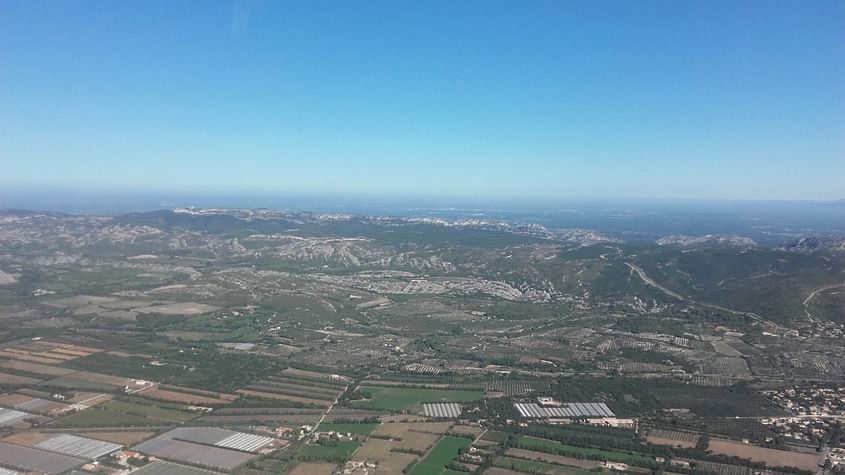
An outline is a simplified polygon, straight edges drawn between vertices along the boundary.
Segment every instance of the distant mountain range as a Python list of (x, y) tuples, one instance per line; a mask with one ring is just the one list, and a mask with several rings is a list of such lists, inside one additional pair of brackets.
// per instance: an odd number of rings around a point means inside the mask
[(731, 234), (730, 235), (720, 234), (717, 235), (709, 234), (702, 236), (672, 235), (661, 238), (655, 242), (659, 245), (671, 245), (692, 246), (713, 244), (718, 245), (741, 246), (755, 246), (756, 242), (750, 238)]
[(812, 251), (845, 251), (845, 237), (806, 237), (789, 242), (784, 247), (784, 249), (792, 251), (803, 251), (807, 252)]
[[(484, 218), (449, 218), (432, 216), (382, 216), (351, 213), (326, 213), (283, 210), (239, 208), (182, 208), (97, 217), (97, 221), (121, 225), (143, 225), (165, 230), (185, 230), (216, 233), (226, 233), (246, 229), (266, 233), (282, 232), (304, 225), (351, 225), (355, 224), (389, 228), (404, 226), (427, 226), (440, 228), (469, 229), (492, 232), (500, 232), (537, 239), (562, 242), (587, 246), (599, 243), (618, 243), (645, 240), (637, 236), (627, 236), (619, 237), (619, 233), (609, 233), (597, 228), (555, 227), (532, 222)], [(701, 235), (685, 234), (669, 234), (653, 240), (658, 246), (704, 247), (751, 247), (760, 246), (795, 251), (845, 251), (845, 237), (839, 236), (815, 237), (804, 237), (784, 242), (759, 242), (750, 237), (731, 233), (714, 233)], [(0, 216), (61, 218), (84, 220), (93, 216), (13, 209), (0, 210)]]

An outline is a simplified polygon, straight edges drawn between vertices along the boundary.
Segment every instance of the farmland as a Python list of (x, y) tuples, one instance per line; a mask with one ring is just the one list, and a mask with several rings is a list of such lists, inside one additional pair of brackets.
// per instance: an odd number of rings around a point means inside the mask
[(121, 400), (112, 400), (101, 406), (102, 409), (113, 411), (139, 415), (152, 419), (156, 419), (168, 422), (183, 422), (191, 419), (195, 416), (186, 412), (158, 407), (153, 405), (134, 403)]
[(208, 415), (200, 417), (200, 421), (211, 424), (239, 424), (262, 423), (288, 424), (295, 425), (313, 424), (320, 418), (324, 410), (313, 408), (272, 407), (243, 408), (228, 408), (215, 411)]
[(639, 454), (635, 452), (624, 452), (605, 450), (586, 447), (579, 447), (563, 444), (557, 442), (531, 437), (520, 437), (516, 443), (517, 448), (537, 451), (578, 458), (586, 458), (600, 460), (606, 460), (644, 467), (655, 467), (656, 465), (653, 457)]
[(317, 428), (321, 431), (328, 432), (333, 432), (348, 433), (360, 435), (368, 435), (379, 425), (376, 423), (323, 423)]
[(178, 388), (167, 389), (160, 387), (149, 388), (135, 394), (141, 397), (168, 402), (201, 405), (218, 405), (227, 404), (236, 399), (238, 396), (226, 394), (222, 394), (187, 388)]
[(195, 417), (192, 413), (163, 408), (151, 405), (134, 403), (120, 400), (112, 400), (98, 407), (93, 408), (64, 417), (55, 421), (53, 425), (64, 427), (82, 428), (86, 427), (159, 426), (188, 421)]
[(84, 411), (67, 416), (57, 420), (51, 424), (56, 427), (71, 428), (112, 427), (160, 426), (164, 421), (158, 421), (139, 415), (106, 410), (98, 408), (92, 408)]
[(506, 456), (500, 456), (495, 458), (493, 464), (497, 467), (514, 470), (525, 473), (533, 474), (556, 475), (584, 475), (592, 473), (591, 471), (551, 464), (534, 460), (529, 460)]
[[(454, 432), (452, 423), (430, 422), (407, 423), (403, 422), (383, 422), (375, 426), (369, 436), (365, 438), (350, 460), (356, 462), (375, 464), (374, 474), (383, 475), (399, 473), (412, 464), (414, 466), (430, 453), (435, 453), (434, 461), (437, 465), (437, 454), (448, 448), (448, 441), (441, 448), (437, 448), (443, 440), (462, 439), (468, 445), (470, 439), (448, 437), (444, 438), (444, 434)], [(359, 440), (364, 436), (358, 432), (352, 434)], [(444, 463), (444, 469), (450, 459)], [(436, 473), (450, 473), (440, 471)], [(321, 425), (320, 432), (324, 430)]]
[(70, 406), (63, 403), (30, 396), (18, 393), (13, 393), (0, 396), (0, 407), (7, 407), (13, 409), (24, 410), (43, 415), (52, 415), (64, 413), (70, 410)]
[(578, 468), (585, 470), (594, 470), (601, 466), (601, 462), (597, 461), (573, 458), (556, 455), (540, 452), (531, 451), (522, 449), (510, 448), (505, 451), (505, 455), (516, 458), (531, 460), (558, 465), (563, 465)]
[(342, 440), (331, 443), (321, 444), (306, 444), (299, 452), (299, 458), (308, 461), (321, 460), (335, 462), (341, 462), (346, 460), (361, 446), (360, 442), (352, 440)]
[(113, 442), (124, 445), (129, 446), (139, 443), (154, 436), (156, 432), (150, 432), (138, 430), (124, 431), (118, 431), (118, 432), (98, 430), (87, 432), (89, 431), (84, 431), (74, 430), (74, 434), (90, 438), (109, 442)]
[(216, 469), (231, 470), (253, 458), (252, 454), (171, 439), (159, 436), (134, 446), (133, 450), (145, 453), (158, 457)]
[(206, 428), (180, 427), (159, 435), (134, 446), (134, 450), (160, 457), (190, 464), (225, 470), (230, 470), (255, 458), (255, 452), (273, 441), (274, 438), (213, 428)]
[(677, 431), (662, 429), (653, 429), (648, 431), (647, 440), (649, 443), (661, 445), (669, 445), (675, 447), (679, 447), (690, 448), (695, 447), (700, 437), (694, 433)]
[(37, 379), (11, 374), (5, 373), (0, 372), (0, 384), (11, 386), (24, 385), (31, 385), (36, 384), (41, 381)]
[(422, 460), (415, 464), (409, 473), (411, 475), (434, 475), (449, 474), (453, 472), (448, 470), (447, 466), (452, 460), (456, 458), (460, 450), (469, 446), (472, 440), (459, 437), (445, 436), (437, 442), (437, 443)]
[(335, 472), (336, 465), (331, 463), (314, 463), (304, 462), (299, 464), (289, 472), (289, 475), (331, 475)]
[[(212, 470), (253, 475), (341, 470), (344, 462), (370, 463), (369, 474), (453, 474), (460, 469), (574, 474), (617, 462), (648, 470), (684, 471), (657, 461), (682, 459), (726, 473), (743, 473), (790, 464), (811, 472), (817, 446), (836, 446), (836, 420), (842, 416), (840, 384), (845, 374), (840, 310), (823, 302), (837, 298), (838, 287), (823, 290), (804, 308), (809, 292), (841, 284), (845, 256), (774, 248), (659, 244), (598, 233), (476, 221), (427, 220), (255, 210), (184, 210), (116, 216), (67, 216), (0, 212), (0, 272), (16, 277), (0, 287), (0, 398), (3, 443), (33, 447), (48, 435), (60, 433), (137, 448), (145, 456), (159, 456)], [(785, 307), (760, 301), (769, 294)]]
[(3, 465), (10, 466), (25, 470), (43, 473), (50, 475), (57, 475), (79, 466), (86, 461), (85, 459), (59, 454), (37, 449), (13, 445), (4, 442), (0, 442), (0, 459), (3, 463)]
[(238, 394), (261, 399), (289, 402), (306, 406), (327, 407), (344, 391), (346, 386), (344, 382), (332, 378), (328, 375), (319, 373), (288, 368), (279, 374), (268, 376), (262, 380), (238, 390)]
[(709, 448), (715, 453), (749, 459), (753, 461), (762, 462), (771, 467), (788, 466), (800, 468), (809, 471), (813, 471), (817, 470), (821, 459), (817, 453), (802, 453), (758, 447), (740, 442), (721, 439), (711, 439), (709, 443)]
[(384, 409), (397, 411), (418, 410), (423, 402), (466, 402), (478, 400), (483, 397), (483, 393), (479, 391), (422, 389), (416, 389), (389, 387), (366, 386), (358, 389), (370, 398), (351, 402), (356, 407), (372, 409)]

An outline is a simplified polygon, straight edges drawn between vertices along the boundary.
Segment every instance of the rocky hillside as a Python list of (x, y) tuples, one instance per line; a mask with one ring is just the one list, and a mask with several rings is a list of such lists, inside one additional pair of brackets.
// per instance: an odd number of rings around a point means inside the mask
[(845, 251), (845, 237), (808, 237), (795, 240), (788, 243), (783, 248), (790, 251), (808, 252), (821, 251)]

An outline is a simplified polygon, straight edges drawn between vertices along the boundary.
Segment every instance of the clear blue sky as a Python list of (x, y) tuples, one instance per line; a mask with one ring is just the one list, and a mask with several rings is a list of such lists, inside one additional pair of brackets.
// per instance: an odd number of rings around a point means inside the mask
[(829, 199), (845, 197), (845, 1), (780, 0), (676, 1), (393, 1), (74, 1), (3, 0), (0, 4), (0, 183), (167, 190), (400, 193), (542, 197), (641, 196), (645, 197)]

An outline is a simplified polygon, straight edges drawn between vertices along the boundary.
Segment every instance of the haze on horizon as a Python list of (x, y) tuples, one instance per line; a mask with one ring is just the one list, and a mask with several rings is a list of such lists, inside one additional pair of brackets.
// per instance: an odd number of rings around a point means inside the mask
[(767, 199), (840, 199), (845, 197), (845, 1), (708, 1), (422, 2), (360, 1), (108, 2), (8, 0), (0, 5), (0, 185), (173, 191), (363, 193), (553, 198), (568, 197), (619, 197)]

